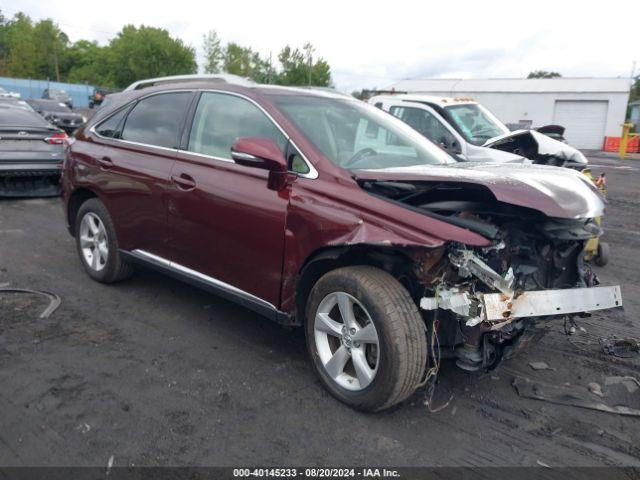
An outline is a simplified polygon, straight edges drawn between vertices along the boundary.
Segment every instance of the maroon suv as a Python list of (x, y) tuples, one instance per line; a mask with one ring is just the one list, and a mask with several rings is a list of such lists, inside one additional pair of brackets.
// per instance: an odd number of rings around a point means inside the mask
[(152, 267), (237, 302), (283, 324), (304, 326), (312, 362), (327, 389), (340, 400), (361, 410), (380, 410), (402, 401), (437, 372), (441, 356), (451, 356), (463, 370), (482, 370), (494, 366), (504, 354), (535, 333), (534, 320), (562, 317), (621, 305), (620, 287), (597, 287), (598, 281), (584, 255), (584, 243), (601, 232), (594, 219), (603, 213), (603, 201), (589, 180), (572, 170), (534, 165), (460, 164), (397, 118), (350, 97), (319, 90), (236, 84), (215, 80), (161, 83), (117, 93), (76, 136), (68, 148), (62, 182), (68, 226), (87, 274), (106, 284), (129, 277), (134, 263)]

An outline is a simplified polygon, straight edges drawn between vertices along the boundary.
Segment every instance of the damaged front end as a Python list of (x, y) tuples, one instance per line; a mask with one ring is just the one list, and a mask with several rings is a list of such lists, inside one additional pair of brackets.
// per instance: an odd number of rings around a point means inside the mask
[(475, 371), (492, 367), (501, 357), (505, 347), (514, 345), (530, 326), (531, 319), (548, 319), (622, 306), (620, 286), (600, 287), (597, 278), (583, 258), (581, 242), (573, 241), (573, 245), (553, 238), (536, 239), (531, 243), (518, 243), (525, 238), (520, 238), (516, 243), (499, 240), (491, 247), (482, 249), (469, 249), (462, 245), (449, 245), (445, 271), (436, 287), (420, 300), (420, 307), (425, 311), (444, 310), (457, 325), (456, 336), (447, 340), (453, 343), (458, 366), (466, 370)]
[(468, 371), (480, 371), (495, 366), (505, 353), (522, 343), (537, 331), (534, 324), (541, 320), (559, 318), (622, 306), (620, 286), (602, 287), (585, 256), (585, 243), (602, 232), (593, 218), (553, 218), (538, 210), (501, 202), (481, 187), (455, 185), (451, 183), (411, 182), (412, 188), (398, 187), (403, 181), (362, 183), (364, 188), (377, 195), (381, 195), (408, 208), (481, 234), (491, 242), (489, 246), (475, 247), (452, 241), (445, 244), (436, 255), (428, 255), (423, 259), (416, 259), (415, 274), (421, 294), (418, 300), (429, 329), (431, 321), (437, 317), (439, 343), (446, 347), (444, 352), (453, 354), (459, 367)]

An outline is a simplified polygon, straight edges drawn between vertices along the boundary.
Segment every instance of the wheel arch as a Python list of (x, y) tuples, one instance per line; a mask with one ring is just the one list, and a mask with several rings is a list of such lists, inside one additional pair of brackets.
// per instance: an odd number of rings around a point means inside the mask
[(331, 271), (342, 267), (366, 265), (378, 268), (391, 274), (408, 290), (412, 297), (416, 298), (416, 288), (417, 284), (413, 271), (415, 260), (407, 249), (393, 246), (385, 246), (366, 244), (337, 245), (336, 246), (324, 247), (313, 252), (304, 263), (299, 272), (296, 288), (295, 311), (296, 324), (301, 325), (305, 322), (305, 314), (308, 297), (313, 287), (322, 276)]
[(98, 194), (91, 189), (84, 187), (79, 187), (72, 192), (67, 203), (67, 220), (69, 232), (72, 236), (75, 236), (76, 220), (77, 213), (83, 203), (92, 198), (99, 198)]

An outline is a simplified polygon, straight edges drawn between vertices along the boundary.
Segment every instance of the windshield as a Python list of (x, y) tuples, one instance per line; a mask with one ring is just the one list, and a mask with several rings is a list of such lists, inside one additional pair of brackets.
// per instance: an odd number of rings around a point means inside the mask
[(456, 128), (465, 138), (469, 142), (475, 145), (482, 145), (489, 139), (509, 132), (508, 128), (497, 119), (494, 115), (481, 105), (477, 104), (465, 104), (461, 105), (453, 105), (445, 107), (445, 111)]
[(450, 156), (398, 119), (366, 103), (350, 99), (304, 95), (272, 95), (271, 98), (287, 118), (294, 123), (310, 142), (314, 144), (323, 155), (336, 165), (346, 169), (379, 169), (395, 167), (442, 164), (455, 162)]

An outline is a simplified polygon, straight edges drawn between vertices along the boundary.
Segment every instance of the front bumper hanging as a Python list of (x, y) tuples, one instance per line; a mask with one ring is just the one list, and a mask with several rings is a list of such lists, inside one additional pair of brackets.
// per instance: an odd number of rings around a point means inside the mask
[(608, 286), (606, 287), (594, 287), (551, 290), (526, 291), (512, 297), (504, 293), (489, 293), (473, 295), (455, 288), (438, 292), (438, 297), (425, 297), (421, 299), (420, 305), (422, 309), (431, 310), (439, 308), (450, 310), (459, 315), (467, 318), (466, 326), (473, 326), (483, 322), (496, 323), (501, 326), (517, 318), (563, 315), (621, 307), (622, 303), (621, 291), (619, 286)]

